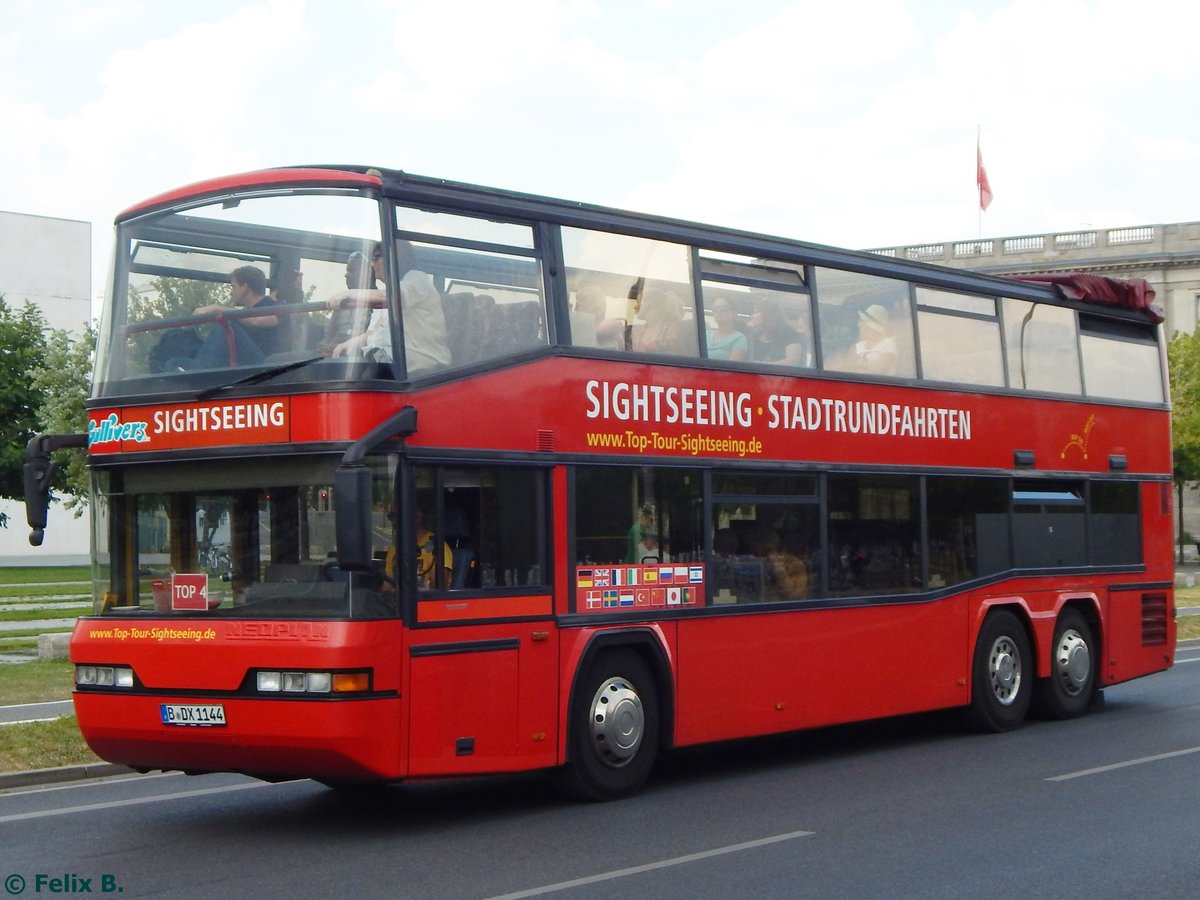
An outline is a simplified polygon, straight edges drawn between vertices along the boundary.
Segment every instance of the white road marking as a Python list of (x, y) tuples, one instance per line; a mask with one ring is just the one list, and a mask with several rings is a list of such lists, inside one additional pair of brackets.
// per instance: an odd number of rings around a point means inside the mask
[(243, 784), (146, 797), (52, 809), (6, 816), (0, 816), (0, 824), (21, 821), (100, 810), (182, 799), (193, 797), (275, 786), (271, 783), (261, 782), (259, 783)]
[(713, 849), (660, 861), (599, 874), (493, 897), (491, 900), (518, 900), (522, 898), (532, 897), (652, 871), (680, 865), (813, 835), (811, 831), (797, 831)]
[(1093, 768), (1046, 778), (1046, 781), (1057, 782), (1064, 781), (1120, 769), (1187, 755), (1200, 752), (1200, 746), (1187, 749), (1158, 754)]

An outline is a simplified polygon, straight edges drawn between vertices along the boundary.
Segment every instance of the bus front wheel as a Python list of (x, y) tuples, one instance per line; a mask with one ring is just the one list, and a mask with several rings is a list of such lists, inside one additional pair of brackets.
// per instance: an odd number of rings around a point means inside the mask
[(1051, 718), (1066, 719), (1078, 716), (1087, 710), (1092, 700), (1096, 685), (1097, 659), (1091, 626), (1079, 611), (1069, 608), (1063, 611), (1056, 624), (1051, 652), (1051, 676), (1038, 683), (1038, 711)]
[(656, 684), (647, 666), (637, 654), (629, 650), (604, 652), (591, 662), (577, 683), (569, 717), (568, 764), (559, 772), (560, 786), (572, 796), (590, 800), (611, 800), (632, 794), (643, 784), (655, 761), (660, 734), (660, 712)]
[(1027, 634), (1019, 618), (1008, 610), (998, 610), (989, 614), (981, 627), (974, 650), (970, 715), (973, 724), (983, 731), (1002, 732), (1019, 727), (1025, 719), (1031, 700), (1033, 676), (1032, 658)]

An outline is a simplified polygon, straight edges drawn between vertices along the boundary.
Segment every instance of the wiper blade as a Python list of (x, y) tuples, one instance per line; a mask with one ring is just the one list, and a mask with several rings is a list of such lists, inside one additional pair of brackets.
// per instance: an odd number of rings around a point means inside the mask
[(236, 387), (264, 382), (282, 374), (307, 366), (315, 362), (325, 359), (322, 355), (284, 364), (243, 377), (232, 382), (207, 388), (197, 393), (196, 398), (200, 400), (208, 399), (225, 391)]

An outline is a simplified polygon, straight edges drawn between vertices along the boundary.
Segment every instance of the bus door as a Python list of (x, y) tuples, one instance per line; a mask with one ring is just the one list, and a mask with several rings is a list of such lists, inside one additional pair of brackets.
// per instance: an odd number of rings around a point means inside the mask
[(547, 469), (529, 466), (497, 465), (417, 465), (406, 468), (408, 483), (397, 495), (404, 497), (398, 541), (412, 551), (388, 554), (394, 577), (407, 587), (410, 629), (407, 644), (410, 775), (483, 772), (503, 769), (538, 768), (554, 764), (557, 727), (557, 634), (551, 623), (553, 609), (547, 533), (548, 516)]

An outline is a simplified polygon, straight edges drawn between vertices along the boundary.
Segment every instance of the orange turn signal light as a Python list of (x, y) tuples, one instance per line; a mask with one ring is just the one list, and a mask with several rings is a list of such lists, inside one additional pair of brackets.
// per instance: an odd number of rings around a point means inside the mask
[(364, 692), (369, 690), (369, 673), (334, 673), (332, 679), (332, 692)]

